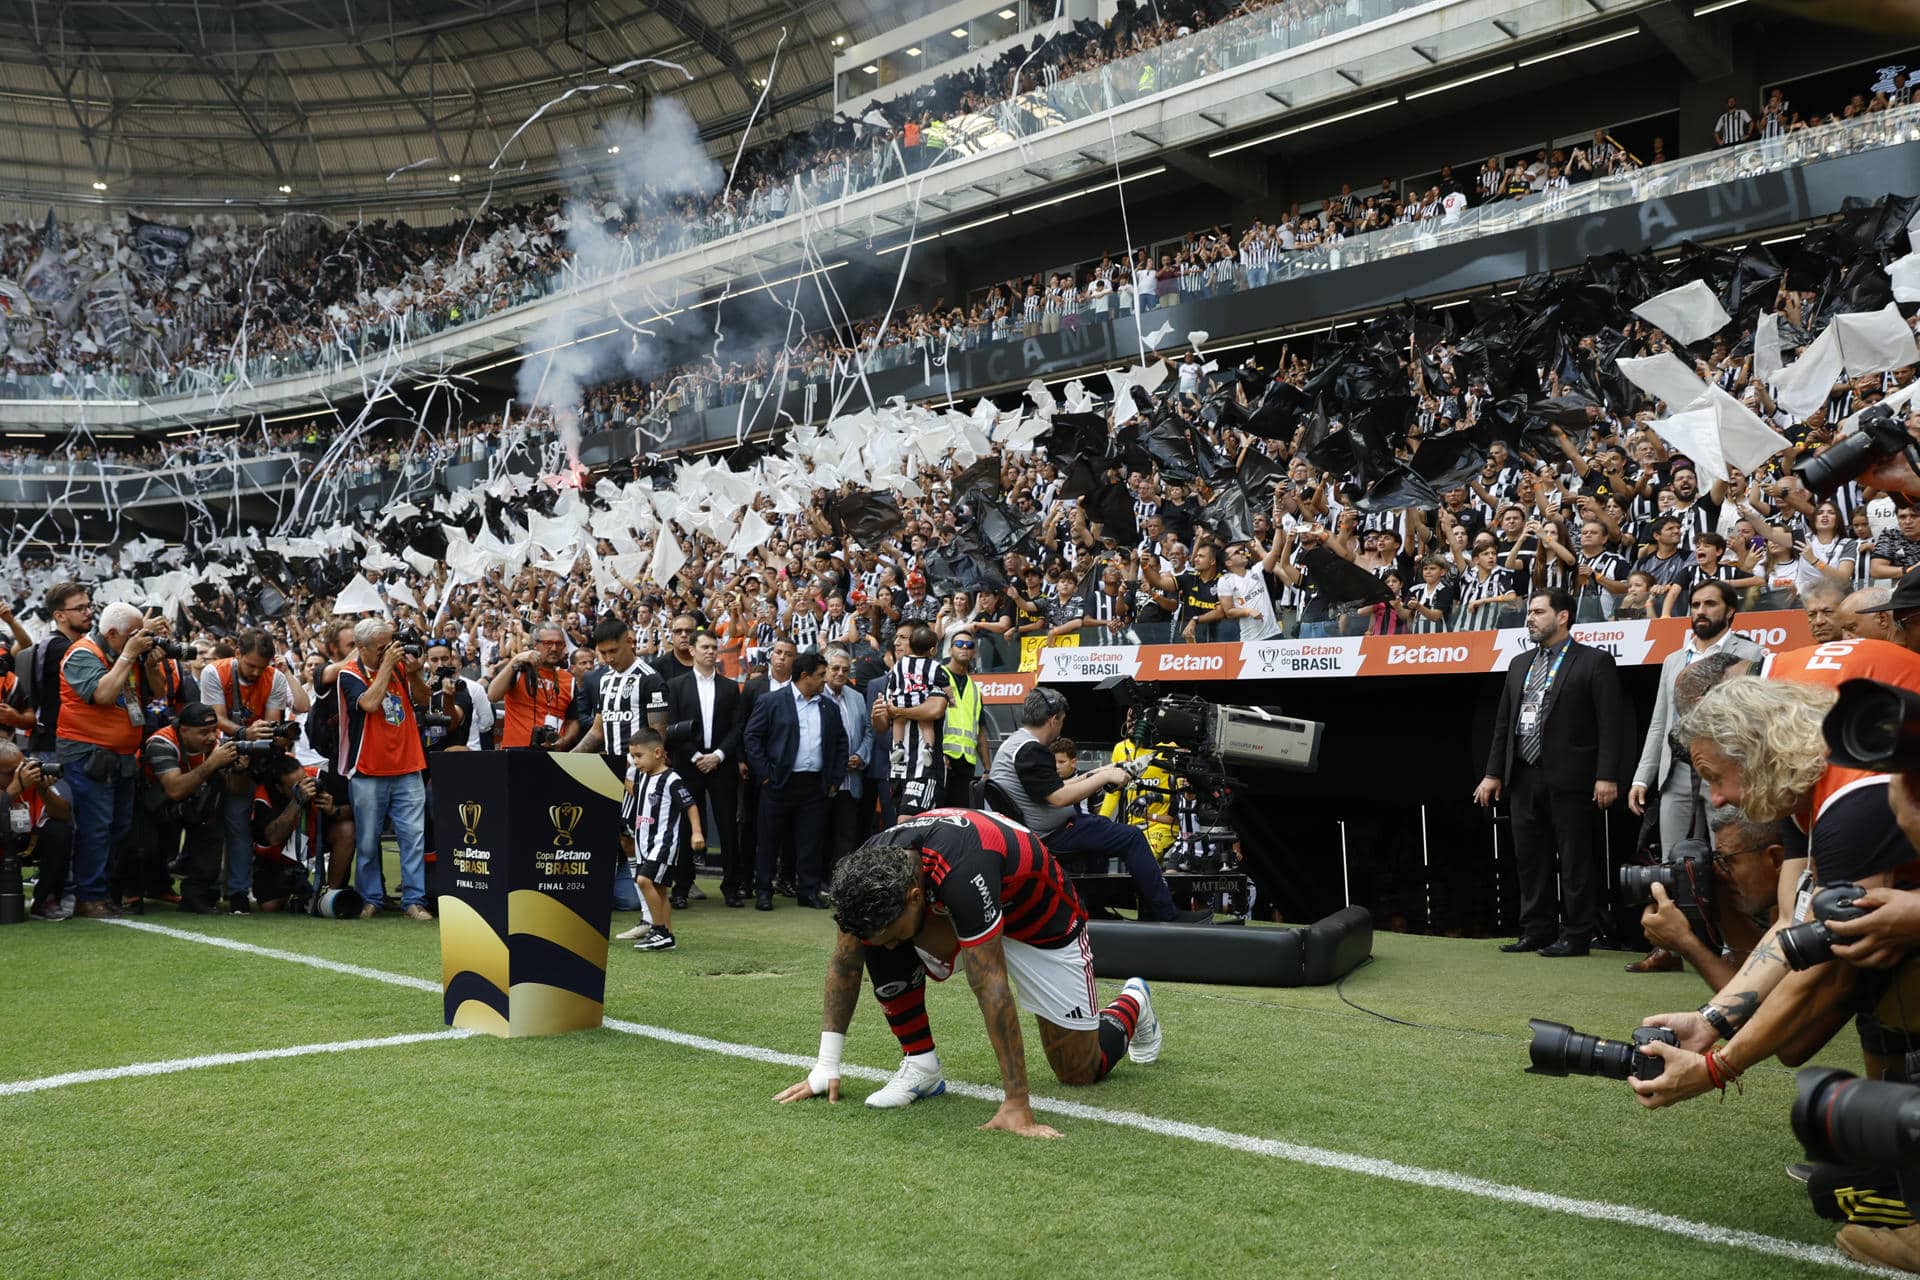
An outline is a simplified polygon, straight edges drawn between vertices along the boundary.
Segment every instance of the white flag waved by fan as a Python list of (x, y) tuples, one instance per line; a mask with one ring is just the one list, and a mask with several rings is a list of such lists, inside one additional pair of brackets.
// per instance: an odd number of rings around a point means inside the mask
[(1706, 394), (1683, 411), (1653, 423), (1654, 430), (1676, 450), (1686, 455), (1711, 482), (1726, 482), (1729, 464), (1750, 473), (1789, 445), (1787, 440), (1766, 426), (1762, 420), (1718, 386), (1709, 386)]
[(1711, 335), (1727, 325), (1731, 318), (1710, 288), (1703, 281), (1696, 280), (1652, 297), (1632, 309), (1632, 314), (1656, 326), (1683, 345), (1689, 345)]

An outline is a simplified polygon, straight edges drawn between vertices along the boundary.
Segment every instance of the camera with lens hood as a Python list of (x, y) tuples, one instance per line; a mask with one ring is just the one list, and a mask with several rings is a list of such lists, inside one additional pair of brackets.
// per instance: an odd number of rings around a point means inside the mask
[(1666, 1028), (1641, 1026), (1633, 1029), (1630, 1042), (1615, 1041), (1576, 1032), (1570, 1026), (1540, 1019), (1530, 1019), (1529, 1074), (1563, 1077), (1571, 1075), (1596, 1076), (1620, 1080), (1655, 1080), (1664, 1073), (1665, 1063), (1659, 1056), (1644, 1052), (1644, 1047), (1655, 1042), (1677, 1046), (1676, 1036)]

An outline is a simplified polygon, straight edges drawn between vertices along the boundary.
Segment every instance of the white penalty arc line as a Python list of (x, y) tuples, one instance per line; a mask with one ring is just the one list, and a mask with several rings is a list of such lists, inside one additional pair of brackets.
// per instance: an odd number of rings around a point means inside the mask
[[(1629, 1205), (1563, 1196), (1460, 1174), (1066, 1100), (1036, 1095), (1031, 1100), (1034, 1111), (1141, 1131), (1289, 1162), (1440, 1190), (1581, 1218), (1655, 1230), (1709, 1245), (1738, 1248), (1765, 1255), (1864, 1274), (1894, 1276), (1905, 1274), (1862, 1265), (1832, 1247), (1801, 1243), (1754, 1232), (1698, 1222)], [(439, 994), (440, 984), (409, 976), (123, 918), (108, 924)], [(813, 1058), (609, 1017), (602, 1023), (608, 1029), (698, 1051), (810, 1071)], [(328, 1045), (199, 1059), (201, 1065), (328, 1051)], [(997, 1104), (1003, 1096), (999, 1089), (949, 1079), (947, 1092)], [(841, 1076), (883, 1083), (892, 1072), (846, 1063)], [(415, 1041), (456, 1038), (468, 1033), (452, 1031), (412, 1036)], [(404, 1043), (408, 1036), (353, 1043), (355, 1047)], [(110, 1073), (141, 1074), (137, 1068), (115, 1068)], [(110, 1079), (108, 1073), (74, 1073)]]
[(426, 1042), (467, 1038), (478, 1033), (463, 1029), (450, 1029), (438, 1032), (403, 1034), (387, 1037), (293, 1046), (272, 1049), (204, 1055), (186, 1058), (129, 1064), (117, 1067), (70, 1072), (42, 1078), (0, 1083), (0, 1096), (20, 1095), (75, 1085), (137, 1077), (150, 1077), (234, 1064), (345, 1052)]

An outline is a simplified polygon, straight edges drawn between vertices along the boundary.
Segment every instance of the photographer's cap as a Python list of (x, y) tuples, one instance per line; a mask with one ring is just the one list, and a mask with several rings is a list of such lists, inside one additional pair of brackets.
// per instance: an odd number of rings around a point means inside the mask
[(179, 714), (176, 722), (181, 726), (194, 728), (207, 727), (217, 724), (217, 716), (215, 710), (210, 704), (196, 701), (186, 705)]
[(1897, 612), (1920, 609), (1920, 570), (1909, 570), (1893, 588), (1887, 601), (1883, 604), (1862, 606), (1853, 611), (1858, 613)]

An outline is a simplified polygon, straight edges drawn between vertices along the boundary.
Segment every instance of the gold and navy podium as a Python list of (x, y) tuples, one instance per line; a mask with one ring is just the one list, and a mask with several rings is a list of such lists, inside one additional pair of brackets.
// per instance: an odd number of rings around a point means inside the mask
[(518, 750), (432, 753), (431, 764), (445, 1019), (449, 1025), (507, 1037), (542, 1035), (596, 1027), (602, 1022), (614, 874), (621, 851), (619, 809), (624, 785), (600, 755)]

